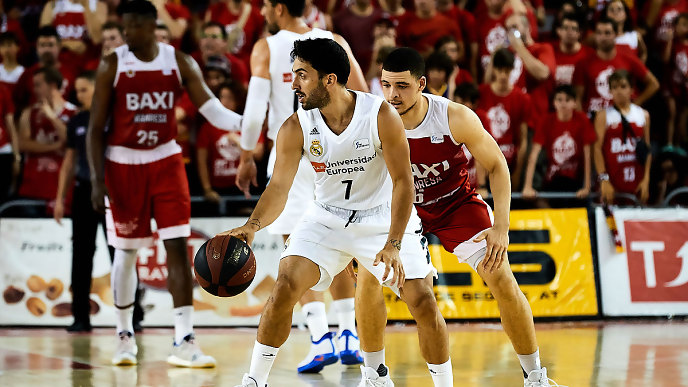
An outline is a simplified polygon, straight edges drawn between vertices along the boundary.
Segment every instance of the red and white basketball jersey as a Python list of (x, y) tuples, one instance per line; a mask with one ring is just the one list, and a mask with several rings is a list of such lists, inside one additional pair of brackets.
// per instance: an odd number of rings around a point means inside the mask
[(624, 138), (623, 127), (620, 113), (613, 106), (606, 108), (606, 128), (603, 145), (603, 151), (606, 169), (612, 184), (617, 191), (628, 193), (634, 193), (644, 176), (644, 166), (637, 161), (636, 154), (636, 139), (644, 135), (645, 117), (644, 110), (633, 103), (629, 114), (625, 115), (633, 131)]
[[(179, 146), (173, 143), (177, 135), (177, 126), (174, 110), (175, 102), (183, 94), (182, 83), (173, 46), (158, 42), (159, 53), (156, 58), (149, 62), (142, 62), (129, 50), (127, 44), (114, 49), (117, 56), (117, 74), (114, 81), (113, 93), (112, 124), (108, 139), (109, 148), (122, 147), (140, 150), (148, 150), (166, 147), (168, 156), (179, 151)], [(126, 163), (126, 161), (117, 160), (117, 156), (112, 154), (114, 150), (108, 153), (108, 158), (115, 161)], [(133, 163), (144, 163), (153, 161), (140, 160)]]
[[(53, 13), (53, 24), (62, 40), (81, 40), (87, 37), (87, 33), (86, 22), (84, 14), (84, 8), (81, 4), (67, 0), (59, 0), (54, 2)], [(89, 9), (93, 12), (95, 12), (98, 0), (89, 0)]]
[(425, 207), (436, 203), (440, 204), (445, 201), (461, 203), (466, 200), (474, 193), (474, 188), (469, 184), (468, 159), (461, 144), (455, 141), (450, 130), (448, 116), (448, 106), (450, 101), (445, 98), (429, 94), (422, 94), (428, 101), (428, 111), (424, 119), (419, 126), (414, 129), (405, 131), (409, 143), (412, 168), (416, 193), (414, 202), (417, 206), (419, 214), (423, 219), (423, 212), (428, 211)]

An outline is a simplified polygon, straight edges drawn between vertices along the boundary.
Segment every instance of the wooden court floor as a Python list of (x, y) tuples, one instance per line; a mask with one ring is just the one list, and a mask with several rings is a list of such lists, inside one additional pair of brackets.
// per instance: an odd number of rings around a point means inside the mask
[[(218, 358), (219, 367), (213, 370), (194, 370), (171, 368), (165, 361), (171, 342), (172, 329), (148, 329), (137, 337), (139, 348), (139, 365), (135, 367), (111, 367), (109, 361), (116, 344), (112, 329), (96, 329), (92, 334), (68, 334), (62, 329), (16, 329), (0, 328), (0, 386), (110, 386), (117, 387), (140, 386), (235, 386), (248, 367), (256, 329), (197, 329), (197, 336), (205, 352)], [(541, 355), (550, 377), (566, 386), (655, 387), (688, 386), (688, 321), (684, 320), (658, 321), (554, 323), (537, 324)], [(506, 337), (498, 324), (449, 324), (455, 386), (523, 386), (518, 362)], [(307, 332), (293, 330), (291, 336), (279, 353), (269, 381), (270, 386), (356, 386), (360, 377), (360, 369), (337, 364), (326, 367), (321, 374), (313, 376), (298, 375), (294, 368), (307, 352)], [(396, 386), (433, 386), (425, 365), (420, 356), (414, 326), (392, 325), (387, 328), (386, 357)]]

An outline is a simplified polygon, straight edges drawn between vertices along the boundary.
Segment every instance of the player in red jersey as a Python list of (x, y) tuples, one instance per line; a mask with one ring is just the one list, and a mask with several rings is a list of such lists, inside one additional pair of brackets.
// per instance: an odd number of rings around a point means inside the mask
[[(410, 147), (412, 168), (416, 192), (415, 205), (425, 231), (437, 235), (446, 250), (454, 253), (460, 261), (470, 264), (488, 285), (499, 305), (503, 326), (517, 353), (523, 369), (525, 386), (549, 386), (546, 369), (540, 367), (539, 356), (531, 310), (527, 300), (519, 288), (509, 266), (507, 256), (510, 197), (511, 193), (509, 172), (506, 161), (495, 140), (486, 132), (476, 114), (466, 107), (443, 98), (422, 93), (425, 83), (423, 58), (415, 51), (408, 48), (401, 48), (392, 52), (383, 64), (382, 82), (386, 100), (396, 108), (403, 121)], [(466, 146), (475, 158), (489, 173), (495, 205), (495, 215), (470, 184), (462, 145)]]
[(609, 78), (610, 90), (613, 96), (613, 105), (603, 110), (599, 111), (595, 118), (595, 127), (597, 134), (597, 140), (595, 144), (594, 161), (600, 183), (602, 199), (606, 204), (614, 201), (615, 192), (636, 194), (642, 203), (646, 203), (649, 196), (650, 171), (652, 155), (638, 148), (638, 144), (642, 141), (649, 145), (650, 137), (650, 120), (649, 113), (631, 101), (631, 81), (629, 73), (624, 70), (616, 70)]
[[(149, 1), (133, 0), (122, 4), (119, 10), (122, 15), (127, 45), (119, 47), (102, 60), (97, 73), (94, 100), (88, 134), (87, 147), (92, 183), (92, 199), (95, 210), (104, 211), (106, 190), (109, 201), (108, 217), (108, 240), (116, 249), (112, 272), (112, 283), (115, 305), (118, 309), (117, 327), (119, 346), (112, 363), (117, 365), (136, 364), (136, 350), (131, 323), (136, 279), (135, 268), (137, 248), (152, 245), (151, 217), (156, 220), (158, 234), (164, 243), (169, 273), (168, 288), (173, 298), (175, 318), (175, 341), (168, 363), (188, 367), (214, 367), (216, 360), (203, 354), (194, 340), (192, 321), (192, 276), (187, 250), (187, 238), (190, 234), (190, 196), (180, 148), (174, 140), (177, 130), (173, 104), (185, 88), (202, 115), (214, 126), (227, 130), (239, 130), (240, 116), (224, 108), (208, 89), (195, 62), (169, 45), (156, 42), (155, 34), (157, 11)], [(111, 121), (106, 145), (104, 130), (110, 117)]]

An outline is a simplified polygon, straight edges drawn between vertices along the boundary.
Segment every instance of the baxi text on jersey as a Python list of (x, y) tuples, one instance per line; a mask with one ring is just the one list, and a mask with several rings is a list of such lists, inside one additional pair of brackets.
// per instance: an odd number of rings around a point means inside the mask
[(174, 108), (174, 92), (170, 91), (164, 91), (162, 92), (126, 93), (126, 108), (130, 111), (135, 111), (147, 109), (150, 110), (170, 110)]

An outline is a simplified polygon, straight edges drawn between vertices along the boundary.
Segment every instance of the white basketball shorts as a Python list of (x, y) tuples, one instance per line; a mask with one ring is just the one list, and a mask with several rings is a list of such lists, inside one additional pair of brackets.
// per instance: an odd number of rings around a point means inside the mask
[[(386, 278), (382, 278), (386, 267), (383, 263), (373, 266), (376, 255), (386, 245), (391, 219), (391, 209), (389, 203), (368, 210), (354, 211), (327, 206), (313, 201), (296, 226), (287, 242), (281, 257), (294, 256), (305, 257), (320, 266), (320, 280), (312, 289), (318, 291), (324, 291), (329, 287), (334, 277), (345, 269), (349, 262), (354, 258), (383, 284), (399, 295), (399, 288), (389, 286), (393, 275), (391, 271)], [(438, 274), (431, 262), (426, 239), (422, 234), (421, 222), (414, 209), (403, 236), (400, 254), (406, 280), (425, 278), (429, 273)]]

